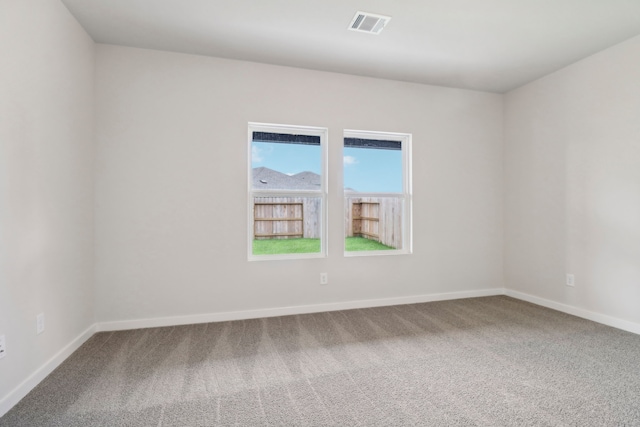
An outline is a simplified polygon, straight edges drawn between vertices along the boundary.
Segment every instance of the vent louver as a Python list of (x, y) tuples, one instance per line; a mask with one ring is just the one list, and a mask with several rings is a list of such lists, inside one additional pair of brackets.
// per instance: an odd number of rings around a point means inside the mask
[(349, 30), (363, 32), (371, 34), (379, 34), (390, 21), (391, 17), (387, 16), (358, 11), (352, 20), (348, 28)]

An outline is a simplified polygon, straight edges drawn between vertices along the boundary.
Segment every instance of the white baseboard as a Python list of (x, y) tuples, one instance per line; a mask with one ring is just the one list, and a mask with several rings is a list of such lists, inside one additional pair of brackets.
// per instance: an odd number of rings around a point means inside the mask
[(96, 332), (95, 324), (92, 325), (73, 340), (28, 377), (19, 385), (0, 400), (0, 418), (4, 415), (23, 398), (47, 376), (83, 344)]
[(389, 298), (360, 300), (330, 303), (273, 308), (201, 314), (195, 315), (165, 317), (142, 319), (137, 319), (125, 321), (101, 322), (96, 325), (96, 331), (113, 331), (157, 327), (173, 326), (191, 324), (261, 318), (332, 311), (418, 303), (489, 296), (504, 295), (506, 291), (502, 288), (497, 288), (473, 291), (468, 291)]
[(638, 334), (640, 334), (640, 324), (628, 321), (568, 305), (517, 291), (506, 289), (505, 295), (518, 299), (559, 311), (589, 320), (619, 329)]

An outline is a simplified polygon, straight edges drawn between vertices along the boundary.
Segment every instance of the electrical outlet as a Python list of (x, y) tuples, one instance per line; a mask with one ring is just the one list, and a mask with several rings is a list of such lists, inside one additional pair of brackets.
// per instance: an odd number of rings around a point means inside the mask
[(4, 335), (0, 335), (0, 359), (4, 358), (6, 355), (6, 342), (5, 337)]
[(328, 274), (326, 273), (320, 273), (320, 284), (323, 285), (327, 285), (328, 283)]
[(45, 322), (44, 313), (39, 313), (41, 314), (37, 315), (36, 324), (37, 328), (37, 334), (40, 334), (44, 332), (45, 328)]
[(575, 285), (575, 279), (574, 274), (566, 274), (566, 285), (572, 287), (576, 286)]

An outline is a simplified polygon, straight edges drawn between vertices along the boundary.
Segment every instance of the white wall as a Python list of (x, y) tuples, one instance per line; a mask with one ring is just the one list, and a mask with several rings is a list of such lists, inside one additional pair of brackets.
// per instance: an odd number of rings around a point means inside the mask
[[(507, 288), (590, 312), (640, 324), (640, 96), (640, 37), (636, 37), (507, 94), (505, 98), (505, 284)], [(565, 286), (565, 273), (575, 273), (575, 288)]]
[[(94, 43), (59, 1), (1, 0), (0, 6), (0, 333), (7, 337), (7, 356), (0, 360), (0, 414), (12, 404), (9, 393), (85, 331), (94, 321), (93, 266), (93, 97)], [(45, 313), (45, 333), (36, 336), (36, 314)]]
[[(96, 286), (97, 320), (102, 322), (245, 310), (502, 288), (502, 113), (502, 97), (498, 95), (165, 52), (97, 45), (96, 104)], [(247, 121), (329, 127), (329, 258), (268, 262), (247, 262)], [(414, 231), (414, 255), (346, 258), (342, 255), (341, 141), (344, 128), (413, 133)], [(329, 286), (319, 286), (319, 272), (329, 272)]]

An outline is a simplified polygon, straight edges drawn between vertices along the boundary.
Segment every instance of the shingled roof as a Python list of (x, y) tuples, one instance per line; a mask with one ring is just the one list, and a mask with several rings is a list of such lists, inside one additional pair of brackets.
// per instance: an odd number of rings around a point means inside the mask
[(289, 175), (264, 167), (253, 168), (253, 188), (256, 190), (273, 189), (284, 190), (320, 190), (321, 178), (318, 174), (308, 171), (303, 172), (293, 175)]

